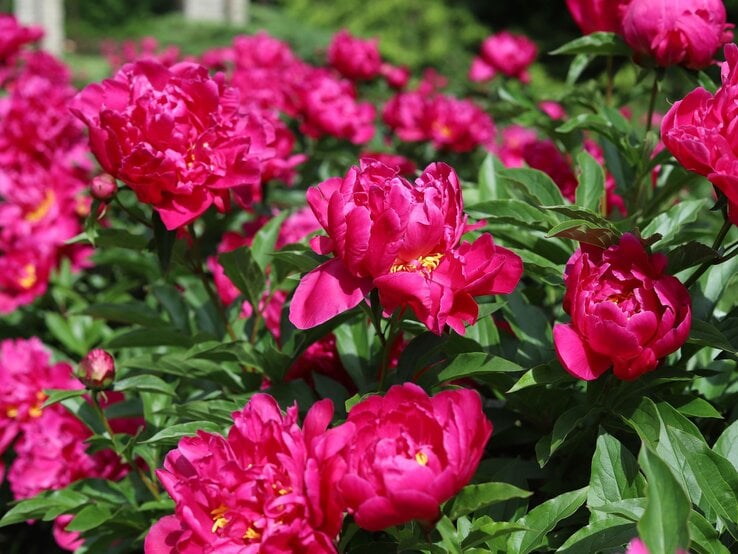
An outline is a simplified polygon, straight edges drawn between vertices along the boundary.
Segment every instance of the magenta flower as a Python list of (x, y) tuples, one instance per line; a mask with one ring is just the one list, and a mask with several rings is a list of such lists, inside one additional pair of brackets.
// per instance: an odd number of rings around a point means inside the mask
[(722, 66), (722, 86), (713, 94), (700, 87), (694, 90), (681, 100), (675, 103), (663, 118), (661, 130), (662, 139), (666, 147), (685, 168), (704, 176), (724, 193), (728, 200), (731, 212), (735, 214), (738, 207), (738, 146), (734, 140), (732, 123), (738, 115), (735, 99), (738, 94), (738, 46), (729, 43), (725, 48), (726, 61)]
[(43, 30), (38, 27), (27, 27), (20, 25), (14, 16), (7, 14), (0, 14), (0, 67), (9, 65), (22, 47), (27, 44), (38, 41), (43, 35)]
[(731, 41), (733, 37), (732, 24), (726, 24), (726, 11), (722, 0), (632, 0), (626, 10), (623, 21), (623, 32), (626, 43), (634, 50), (636, 61), (652, 60), (659, 66), (683, 65), (691, 69), (702, 69), (712, 64), (715, 52), (723, 45)]
[(662, 358), (678, 349), (688, 338), (691, 322), (691, 303), (688, 291), (675, 277), (663, 274), (668, 260), (661, 254), (649, 255), (640, 240), (631, 234), (623, 234), (619, 244), (605, 250), (584, 244), (572, 256), (566, 266), (564, 281), (567, 288), (564, 300), (564, 309), (571, 317), (571, 323), (555, 325), (553, 333), (557, 356), (566, 370), (578, 379), (594, 380), (611, 366), (616, 377), (625, 380), (634, 379), (656, 368)]
[(525, 36), (504, 31), (488, 37), (482, 43), (479, 57), (474, 57), (469, 73), (469, 79), (477, 82), (490, 80), (500, 73), (512, 78), (518, 79), (527, 84), (530, 80), (530, 76), (527, 70), (534, 61), (537, 55), (537, 48), (534, 42)]
[(430, 139), (436, 149), (447, 149), (454, 152), (468, 152), (480, 146), (490, 149), (494, 141), (495, 135), (495, 128), (492, 119), (485, 111), (470, 100), (464, 99), (458, 99), (452, 96), (438, 95), (429, 103), (427, 115)]
[(371, 395), (352, 408), (345, 425), (352, 427), (351, 440), (346, 448), (345, 455), (348, 466), (338, 485), (338, 490), (358, 525), (366, 530), (377, 531), (415, 519), (431, 526), (440, 516), (439, 505), (457, 494), (471, 479), (483, 455), (485, 446), (492, 432), (492, 425), (483, 413), (479, 393), (468, 389), (445, 391), (431, 397), (417, 385), (406, 383), (391, 388), (384, 397)]
[(574, 20), (584, 34), (589, 34), (595, 32), (609, 32), (622, 33), (622, 23), (624, 12), (631, 0), (566, 0), (567, 7)]
[(75, 374), (80, 381), (89, 389), (94, 390), (102, 390), (110, 387), (115, 379), (115, 363), (114, 359), (107, 351), (98, 348), (92, 350), (80, 361)]
[(131, 187), (141, 202), (152, 204), (169, 230), (189, 224), (213, 204), (222, 212), (229, 208), (229, 189), (238, 186), (258, 186), (261, 182), (261, 162), (273, 156), (267, 145), (275, 139), (272, 127), (255, 113), (245, 116), (239, 113), (237, 91), (225, 87), (221, 78), (211, 79), (204, 67), (189, 63), (182, 63), (168, 68), (154, 61), (142, 61), (124, 67), (111, 79), (87, 86), (74, 100), (72, 110), (90, 128), (90, 146), (104, 170)]
[(328, 63), (346, 78), (353, 80), (371, 80), (380, 74), (382, 63), (378, 48), (378, 39), (362, 39), (352, 36), (346, 29), (342, 29), (334, 35), (328, 49)]
[[(365, 158), (358, 167), (352, 167), (344, 178), (332, 178), (308, 190), (307, 200), (328, 236), (314, 238), (311, 245), (320, 254), (336, 255), (303, 277), (295, 292), (290, 308), (290, 320), (300, 329), (313, 327), (359, 304), (373, 287), (377, 287), (383, 306), (387, 312), (401, 306), (409, 306), (431, 331), (440, 334), (447, 321), (456, 331), (464, 333), (461, 321), (474, 323), (478, 311), (472, 296), (512, 292), (522, 273), (522, 263), (517, 255), (503, 248), (494, 246), (490, 235), (483, 236), (474, 243), (457, 246), (466, 226), (459, 181), (453, 169), (442, 163), (435, 163), (428, 166), (414, 184), (399, 176), (399, 170)], [(488, 273), (482, 276), (469, 264), (476, 264)], [(490, 258), (479, 259), (482, 252)]]
[(195, 437), (181, 439), (178, 447), (167, 455), (163, 468), (156, 473), (176, 504), (174, 515), (165, 517), (152, 527), (145, 541), (146, 554), (175, 553), (184, 554), (226, 552), (290, 552), (335, 553), (334, 541), (342, 524), (342, 509), (331, 489), (333, 483), (342, 477), (346, 462), (336, 454), (344, 447), (350, 429), (326, 430), (332, 416), (332, 404), (326, 400), (316, 403), (309, 411), (301, 431), (297, 424), (297, 407), (293, 406), (283, 415), (275, 400), (268, 395), (255, 394), (241, 412), (234, 413), (234, 425), (226, 438), (202, 432)]

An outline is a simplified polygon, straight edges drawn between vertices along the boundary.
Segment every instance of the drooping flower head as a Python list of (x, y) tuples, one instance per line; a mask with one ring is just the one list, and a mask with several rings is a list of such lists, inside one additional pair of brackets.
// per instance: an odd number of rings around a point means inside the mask
[(633, 0), (626, 9), (623, 21), (623, 32), (626, 43), (634, 50), (636, 62), (652, 60), (660, 66), (682, 65), (691, 69), (702, 69), (713, 63), (714, 54), (723, 45), (731, 41), (733, 37), (732, 26), (726, 23), (726, 11), (722, 0)]
[(104, 170), (130, 186), (142, 202), (150, 204), (157, 210), (168, 229), (175, 229), (190, 223), (213, 204), (222, 212), (229, 208), (229, 188), (241, 186), (258, 186), (261, 182), (261, 162), (273, 156), (269, 146), (274, 139), (273, 128), (255, 113), (244, 115), (239, 110), (238, 95), (235, 90), (225, 87), (222, 77), (211, 78), (204, 67), (189, 63), (181, 63), (168, 68), (154, 61), (141, 61), (123, 67), (113, 78), (86, 87), (74, 101), (72, 111), (89, 126), (91, 148)]
[(332, 417), (332, 404), (326, 400), (316, 403), (307, 414), (302, 430), (297, 424), (297, 406), (292, 406), (284, 415), (272, 397), (256, 393), (241, 412), (233, 413), (234, 424), (227, 437), (201, 432), (196, 436), (182, 439), (177, 448), (167, 455), (163, 468), (156, 473), (175, 503), (175, 514), (163, 518), (149, 532), (145, 544), (146, 553), (176, 553), (183, 554), (229, 552), (255, 553), (262, 552), (293, 552), (332, 553), (336, 550), (333, 542), (341, 527), (342, 507), (331, 493), (331, 485), (342, 476), (346, 463), (336, 455), (348, 438), (347, 430), (325, 431)]
[(565, 286), (564, 309), (571, 317), (571, 323), (555, 325), (553, 332), (557, 356), (566, 370), (576, 377), (586, 380), (596, 379), (611, 366), (616, 377), (626, 380), (634, 379), (657, 368), (662, 358), (675, 351), (685, 342), (689, 334), (691, 322), (691, 303), (688, 291), (675, 277), (665, 274), (667, 259), (663, 254), (648, 254), (641, 241), (632, 234), (624, 234), (618, 244), (605, 249), (584, 244), (572, 256), (567, 264), (564, 276)]
[(522, 271), (520, 259), (512, 252), (494, 245), (490, 235), (484, 235), (475, 242), (458, 245), (467, 225), (458, 178), (452, 168), (442, 163), (430, 164), (413, 184), (399, 175), (399, 170), (371, 160), (363, 159), (358, 167), (352, 167), (344, 178), (332, 178), (308, 190), (308, 203), (328, 236), (317, 237), (310, 243), (317, 252), (336, 256), (303, 277), (294, 295), (290, 309), (290, 320), (299, 328), (309, 328), (357, 305), (373, 287), (378, 287), (381, 302), (388, 313), (401, 306), (409, 306), (433, 332), (440, 333), (446, 323), (463, 333), (463, 323), (476, 321), (477, 308), (472, 296), (509, 292), (515, 287)]
[(492, 425), (483, 413), (479, 393), (469, 389), (445, 391), (431, 397), (417, 385), (408, 383), (391, 387), (385, 396), (369, 396), (350, 410), (346, 424), (353, 425), (352, 439), (348, 444), (345, 455), (348, 465), (345, 475), (338, 484), (338, 490), (358, 525), (370, 531), (378, 531), (416, 519), (431, 525), (440, 517), (439, 505), (460, 491), (471, 479), (482, 457), (486, 443), (492, 432)]
[(526, 84), (531, 80), (528, 71), (529, 66), (534, 62), (537, 55), (537, 48), (535, 43), (525, 36), (504, 31), (488, 37), (483, 41), (480, 52), (480, 56), (474, 58), (469, 73), (469, 79), (473, 81), (488, 81), (500, 73), (512, 78), (518, 79)]

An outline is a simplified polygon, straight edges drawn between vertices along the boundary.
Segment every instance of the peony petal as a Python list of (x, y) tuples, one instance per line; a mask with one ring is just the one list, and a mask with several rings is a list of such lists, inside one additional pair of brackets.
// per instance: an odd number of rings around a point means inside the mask
[(298, 329), (309, 329), (327, 321), (337, 315), (358, 305), (371, 289), (371, 280), (356, 277), (348, 272), (340, 259), (334, 258), (317, 267), (302, 278), (295, 292), (290, 306), (289, 319)]
[(563, 367), (572, 375), (583, 380), (593, 380), (599, 377), (612, 363), (609, 359), (594, 352), (584, 343), (579, 335), (570, 324), (556, 324), (553, 330), (554, 344), (557, 355)]

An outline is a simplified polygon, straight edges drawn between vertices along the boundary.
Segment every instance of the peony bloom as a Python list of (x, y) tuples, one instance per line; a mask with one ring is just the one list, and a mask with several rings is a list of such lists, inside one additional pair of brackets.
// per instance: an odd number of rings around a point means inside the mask
[(609, 32), (622, 33), (622, 23), (624, 12), (631, 0), (566, 0), (567, 7), (574, 20), (584, 34), (589, 34), (595, 32)]
[(384, 397), (370, 396), (351, 408), (346, 424), (352, 426), (352, 439), (344, 452), (348, 466), (345, 474), (338, 484), (338, 491), (360, 527), (372, 531), (379, 531), (414, 519), (432, 525), (440, 516), (439, 505), (457, 494), (471, 479), (483, 455), (485, 446), (492, 432), (492, 425), (484, 415), (479, 394), (469, 389), (445, 391), (431, 397), (417, 385), (407, 383), (392, 387)]
[[(626, 550), (624, 554), (650, 554), (646, 546), (640, 538), (634, 538), (629, 542)], [(679, 549), (675, 554), (688, 554), (685, 550)]]
[(89, 126), (91, 148), (104, 170), (132, 188), (141, 202), (150, 204), (157, 210), (168, 229), (176, 229), (189, 224), (213, 204), (222, 212), (229, 208), (230, 188), (240, 186), (258, 187), (261, 182), (261, 163), (274, 155), (269, 145), (275, 139), (272, 126), (254, 113), (247, 116), (239, 113), (238, 92), (224, 86), (222, 75), (212, 79), (204, 67), (189, 63), (181, 63), (168, 68), (154, 61), (141, 61), (123, 67), (113, 78), (86, 87), (73, 101), (72, 112)]
[(493, 121), (486, 112), (470, 100), (443, 95), (438, 95), (429, 103), (427, 115), (427, 123), (429, 130), (429, 137), (435, 148), (439, 149), (447, 149), (454, 152), (468, 152), (480, 146), (490, 149), (495, 137), (495, 129)]
[(488, 37), (483, 41), (479, 57), (474, 57), (469, 73), (469, 79), (476, 82), (490, 80), (500, 73), (527, 83), (531, 80), (527, 69), (534, 61), (537, 55), (537, 49), (536, 44), (525, 36), (504, 31)]
[(7, 14), (0, 14), (0, 67), (10, 65), (20, 50), (24, 45), (38, 41), (43, 35), (43, 30), (38, 27), (27, 27), (20, 25), (14, 16)]
[(735, 99), (738, 94), (738, 46), (729, 43), (725, 48), (726, 61), (722, 66), (722, 86), (713, 94), (700, 87), (692, 91), (683, 99), (675, 103), (663, 118), (661, 129), (661, 135), (665, 146), (685, 168), (704, 176), (724, 193), (728, 199), (730, 210), (734, 215), (738, 207), (738, 146), (733, 137), (733, 123), (738, 115)]
[(342, 29), (334, 35), (328, 49), (328, 63), (346, 78), (353, 80), (371, 80), (380, 74), (382, 64), (378, 48), (378, 39), (365, 40), (352, 36), (346, 29)]
[(227, 437), (201, 432), (196, 436), (182, 439), (177, 448), (167, 455), (163, 469), (157, 471), (159, 479), (176, 503), (174, 515), (165, 517), (152, 527), (145, 541), (145, 553), (150, 554), (174, 553), (185, 554), (227, 552), (251, 553), (264, 552), (306, 552), (318, 554), (336, 552), (334, 541), (341, 527), (343, 511), (332, 492), (332, 486), (343, 474), (345, 463), (338, 453), (349, 439), (350, 427), (325, 431), (332, 417), (332, 404), (327, 399), (316, 403), (308, 412), (302, 430), (297, 426), (297, 405), (282, 414), (275, 400), (266, 394), (255, 394), (241, 412), (233, 413), (234, 424)]
[(732, 26), (726, 23), (726, 11), (722, 0), (633, 0), (628, 6), (623, 19), (623, 32), (626, 43), (634, 50), (636, 61), (654, 60), (658, 66), (682, 65), (691, 69), (701, 69), (711, 65), (715, 53), (722, 45), (731, 41), (733, 37)]
[[(446, 322), (460, 333), (464, 332), (462, 321), (473, 323), (478, 315), (473, 296), (512, 292), (522, 273), (522, 262), (518, 256), (506, 249), (494, 246), (491, 236), (485, 235), (473, 243), (458, 244), (467, 226), (457, 174), (447, 164), (435, 163), (428, 166), (414, 184), (399, 176), (399, 170), (365, 158), (358, 167), (352, 167), (344, 178), (332, 178), (307, 191), (308, 203), (328, 235), (316, 237), (311, 243), (316, 252), (335, 256), (303, 277), (295, 292), (290, 308), (290, 320), (300, 329), (313, 327), (359, 304), (373, 287), (378, 288), (380, 300), (387, 313), (401, 306), (410, 306), (431, 331), (440, 334)], [(478, 275), (478, 266), (488, 273)]]
[(625, 233), (618, 244), (605, 250), (588, 245), (582, 245), (568, 261), (564, 276), (565, 286), (564, 309), (571, 317), (571, 323), (555, 325), (553, 332), (556, 353), (564, 368), (575, 377), (586, 380), (594, 380), (610, 367), (618, 379), (631, 380), (655, 369), (662, 358), (678, 349), (688, 338), (691, 322), (691, 303), (688, 291), (675, 277), (663, 274), (668, 260), (661, 254), (649, 255), (638, 237)]

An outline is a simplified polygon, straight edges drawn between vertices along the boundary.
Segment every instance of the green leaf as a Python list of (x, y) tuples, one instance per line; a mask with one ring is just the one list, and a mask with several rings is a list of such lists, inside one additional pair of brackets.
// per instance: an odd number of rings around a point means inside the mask
[(36, 519), (43, 519), (46, 513), (53, 511), (57, 513), (63, 513), (71, 511), (89, 501), (88, 496), (66, 489), (52, 491), (45, 491), (34, 497), (26, 500), (21, 501), (11, 508), (0, 520), (0, 528), (29, 520)]
[(453, 520), (470, 513), (495, 503), (503, 502), (515, 498), (528, 498), (532, 493), (506, 483), (489, 482), (476, 485), (468, 485), (461, 490), (455, 498), (449, 513), (448, 517)]
[(673, 249), (668, 252), (668, 265), (667, 272), (672, 275), (690, 267), (709, 261), (717, 260), (719, 254), (710, 247), (695, 241), (690, 241), (678, 245)]
[(527, 371), (507, 392), (512, 393), (532, 386), (552, 384), (567, 380), (571, 381), (572, 379), (569, 375), (559, 367), (553, 365), (543, 364), (535, 367)]
[(722, 419), (722, 415), (707, 401), (702, 398), (696, 397), (694, 398), (682, 398), (680, 403), (672, 402), (678, 411), (686, 416), (707, 418)]
[(191, 337), (171, 328), (140, 328), (131, 330), (124, 330), (111, 337), (104, 342), (104, 348), (150, 347), (169, 346), (176, 346), (187, 347), (192, 346), (193, 342)]
[(505, 190), (521, 200), (527, 200), (538, 206), (557, 205), (564, 204), (564, 200), (559, 188), (548, 175), (538, 170), (526, 168), (516, 168), (500, 170), (498, 174), (498, 180)]
[(181, 292), (172, 285), (164, 284), (157, 284), (152, 287), (151, 291), (166, 311), (173, 325), (179, 330), (189, 334), (189, 314), (187, 305)]
[(586, 220), (580, 219), (576, 219), (563, 222), (553, 227), (549, 232), (547, 237), (559, 237), (571, 239), (579, 242), (593, 245), (605, 249), (619, 242), (619, 236), (608, 227), (603, 228)]
[(541, 504), (516, 522), (528, 530), (514, 533), (508, 538), (507, 551), (522, 554), (527, 554), (545, 545), (546, 535), (554, 529), (559, 522), (575, 513), (585, 502), (587, 495), (587, 487), (562, 494)]
[(244, 295), (252, 306), (258, 306), (266, 283), (266, 279), (264, 274), (248, 247), (246, 246), (218, 255), (218, 261), (223, 267), (225, 274)]
[(176, 444), (182, 437), (195, 435), (200, 430), (213, 433), (219, 433), (223, 430), (221, 426), (210, 421), (194, 421), (172, 425), (158, 432), (148, 439), (140, 442), (140, 444), (164, 444), (162, 445)]
[(595, 32), (573, 40), (563, 45), (550, 53), (552, 55), (568, 55), (587, 54), (621, 56), (630, 56), (632, 53), (631, 49), (627, 46), (621, 37), (614, 33), (608, 32)]
[(646, 492), (647, 504), (643, 515), (637, 525), (640, 537), (645, 543), (650, 554), (674, 554), (678, 548), (687, 548), (689, 544), (689, 536), (687, 524), (691, 509), (691, 505), (687, 494), (672, 473), (667, 463), (660, 459), (657, 454), (644, 444), (639, 455), (639, 462), (645, 473), (648, 481)]
[(146, 327), (164, 327), (168, 325), (161, 317), (158, 313), (145, 304), (138, 302), (136, 303), (103, 303), (93, 304), (83, 309), (80, 313), (94, 317), (94, 318), (123, 323), (140, 325)]
[(694, 344), (722, 350), (734, 354), (738, 353), (736, 349), (720, 331), (710, 323), (697, 319), (693, 318), (688, 342)]
[(652, 235), (658, 234), (662, 236), (657, 244), (660, 248), (673, 243), (682, 243), (680, 232), (684, 230), (685, 226), (697, 220), (700, 214), (704, 213), (707, 205), (707, 199), (700, 199), (698, 200), (684, 200), (673, 206), (665, 212), (657, 216), (641, 231), (641, 235), (646, 239)]
[(459, 537), (456, 529), (448, 517), (442, 516), (440, 520), (436, 523), (436, 529), (441, 537), (443, 546), (445, 547), (448, 554), (462, 554), (462, 550)]
[(109, 507), (103, 504), (98, 504), (94, 505), (88, 505), (75, 515), (71, 522), (65, 528), (67, 531), (82, 532), (98, 527), (113, 517), (113, 515)]
[(511, 372), (523, 371), (522, 367), (507, 359), (481, 352), (465, 352), (453, 358), (447, 366), (438, 374), (437, 379), (438, 383), (459, 379), (466, 377), (477, 377), (488, 373)]
[(146, 235), (134, 234), (126, 230), (114, 228), (98, 228), (97, 235), (95, 243), (98, 248), (109, 248), (116, 247), (139, 251), (145, 250), (150, 240)]
[(603, 204), (605, 192), (605, 175), (602, 167), (587, 151), (581, 151), (577, 157), (577, 162), (580, 169), (579, 182), (576, 191), (576, 205), (596, 213), (602, 213)]
[(46, 312), (44, 315), (44, 320), (46, 327), (52, 334), (59, 341), (71, 352), (80, 356), (86, 355), (89, 350), (86, 339), (87, 337), (81, 336), (82, 326), (73, 327), (71, 319), (86, 319), (80, 316), (72, 316), (64, 317), (60, 314), (55, 312)]
[(153, 242), (162, 273), (167, 273), (171, 260), (173, 248), (176, 241), (176, 231), (167, 229), (164, 225), (158, 212), (155, 209), (152, 213), (152, 224), (154, 235)]
[(635, 458), (616, 438), (604, 432), (597, 438), (596, 449), (592, 459), (590, 483), (587, 503), (590, 508), (605, 506), (624, 499), (636, 498), (641, 496), (642, 487), (638, 485), (642, 480), (638, 472), (638, 466)]
[(635, 533), (635, 523), (616, 516), (609, 516), (603, 519), (594, 520), (574, 533), (555, 551), (559, 554), (569, 554), (590, 553), (608, 551), (613, 551), (631, 539)]
[(173, 386), (160, 378), (152, 375), (137, 375), (116, 381), (113, 388), (118, 391), (153, 392), (173, 396), (176, 394)]
[(304, 274), (310, 271), (316, 267), (321, 263), (321, 258), (309, 248), (301, 244), (288, 244), (279, 250), (271, 254), (271, 267), (277, 284), (283, 282), (286, 277), (294, 273)]
[(66, 399), (82, 396), (88, 393), (86, 389), (70, 390), (65, 389), (61, 390), (48, 389), (43, 392), (48, 396), (41, 407), (44, 408), (60, 402)]
[(250, 250), (252, 257), (264, 273), (274, 249), (282, 224), (290, 213), (288, 210), (284, 210), (276, 216), (272, 218), (258, 230), (254, 237)]
[(506, 197), (504, 189), (501, 189), (496, 178), (495, 157), (491, 154), (487, 154), (484, 159), (480, 167), (478, 175), (478, 182), (479, 194), (478, 198), (479, 202), (483, 202), (493, 200), (498, 200)]
[(733, 464), (733, 466), (738, 468), (738, 421), (735, 421), (725, 429), (717, 440), (713, 448), (714, 451), (728, 460)]
[(556, 219), (547, 213), (525, 201), (516, 199), (496, 199), (483, 201), (467, 207), (465, 211), (470, 215), (478, 219), (484, 218), (491, 222), (509, 223), (516, 225), (522, 225), (532, 229), (543, 231), (547, 230), (551, 224), (556, 223)]
[(690, 550), (699, 554), (729, 554), (730, 552), (720, 541), (720, 536), (715, 527), (696, 511), (692, 510), (690, 514), (689, 521)]
[(571, 61), (567, 74), (566, 81), (567, 85), (574, 85), (584, 71), (594, 59), (594, 55), (586, 54), (576, 54)]
[(544, 436), (536, 443), (535, 448), (537, 460), (540, 466), (544, 467), (549, 460), (551, 456), (566, 440), (569, 435), (583, 422), (591, 418), (591, 410), (585, 406), (579, 405), (571, 408), (558, 417), (554, 425), (551, 433)]

